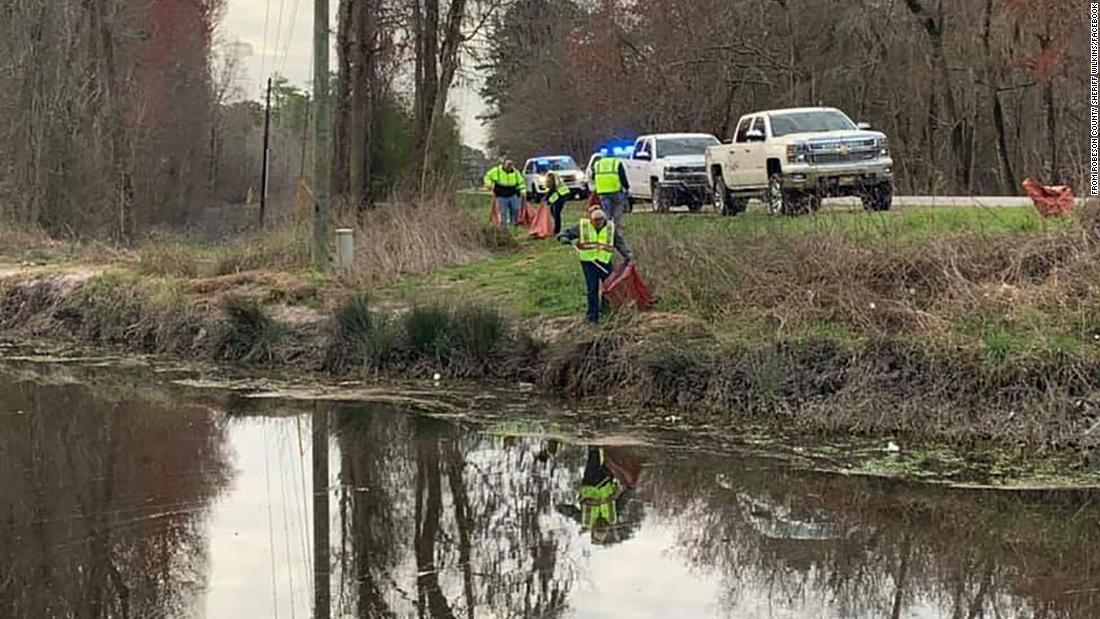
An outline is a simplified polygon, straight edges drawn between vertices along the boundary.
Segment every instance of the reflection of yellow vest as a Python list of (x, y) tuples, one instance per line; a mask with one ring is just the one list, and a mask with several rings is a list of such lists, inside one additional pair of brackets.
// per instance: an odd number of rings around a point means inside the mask
[[(608, 220), (602, 230), (596, 230), (589, 219), (585, 218), (579, 221), (579, 244), (596, 243), (609, 248), (613, 246), (614, 238), (614, 223)], [(580, 261), (585, 262), (597, 261), (603, 263), (610, 263), (613, 257), (612, 251), (605, 249), (585, 249), (581, 246), (580, 253)]]
[(622, 164), (618, 158), (612, 157), (605, 157), (598, 160), (595, 164), (593, 172), (595, 179), (595, 188), (597, 193), (601, 195), (618, 193), (622, 191), (622, 184), (619, 174), (619, 169)]
[(580, 491), (581, 519), (582, 528), (586, 530), (593, 528), (602, 520), (611, 525), (617, 524), (617, 512), (615, 504), (615, 495), (618, 488), (617, 480), (611, 479), (598, 486), (581, 486)]

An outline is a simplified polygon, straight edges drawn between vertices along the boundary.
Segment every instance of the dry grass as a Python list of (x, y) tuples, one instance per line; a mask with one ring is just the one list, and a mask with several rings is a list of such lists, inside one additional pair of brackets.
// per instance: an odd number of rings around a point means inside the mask
[(487, 244), (491, 241), (478, 223), (456, 203), (453, 192), (441, 192), (421, 198), (394, 196), (388, 204), (378, 207), (360, 216), (357, 221), (343, 221), (342, 225), (355, 229), (355, 259), (353, 268), (340, 276), (345, 282), (360, 287), (374, 287), (391, 283), (405, 275), (426, 273), (442, 268), (470, 263), (488, 256)]
[(719, 232), (698, 231), (688, 237), (656, 230), (638, 240), (635, 251), (645, 257), (645, 272), (662, 295), (676, 299), (684, 308), (712, 319), (755, 317), (777, 331), (802, 331), (815, 325), (830, 324), (869, 336), (932, 335), (950, 328), (981, 329), (993, 324), (1017, 331), (1047, 331), (1089, 340), (1100, 333), (1100, 319), (1078, 319), (1100, 306), (1100, 229), (1090, 223), (1098, 219), (1089, 208), (1080, 215), (1080, 224), (1030, 235), (1010, 236), (974, 232), (936, 237), (920, 243), (908, 243), (890, 236), (857, 239), (842, 229), (823, 229), (800, 235), (761, 236), (734, 242)]

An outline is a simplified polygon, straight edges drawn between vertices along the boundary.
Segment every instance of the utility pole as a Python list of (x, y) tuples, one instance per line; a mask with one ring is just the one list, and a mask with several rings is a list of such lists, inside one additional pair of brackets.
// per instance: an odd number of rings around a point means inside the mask
[(272, 80), (269, 76), (267, 82), (265, 112), (263, 142), (263, 166), (261, 180), (261, 187), (259, 217), (259, 225), (261, 229), (263, 228), (266, 208), (266, 203), (268, 192), (270, 169), (270, 155), (269, 140), (271, 105)]
[(328, 464), (329, 456), (328, 409), (315, 402), (311, 421), (312, 431), (313, 515), (314, 619), (330, 619), (331, 615), (329, 537), (330, 533), (329, 518), (329, 469)]
[(331, 174), (330, 169), (330, 140), (331, 120), (329, 114), (329, 0), (315, 0), (314, 23), (314, 107), (314, 174), (313, 183), (314, 205), (313, 234), (313, 262), (316, 269), (323, 271), (328, 269), (328, 224), (331, 198), (330, 193)]

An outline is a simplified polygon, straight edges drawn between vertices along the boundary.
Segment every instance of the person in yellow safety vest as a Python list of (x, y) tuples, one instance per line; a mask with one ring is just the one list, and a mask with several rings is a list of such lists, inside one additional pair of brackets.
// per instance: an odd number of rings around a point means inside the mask
[(587, 308), (586, 319), (589, 324), (598, 323), (600, 315), (600, 288), (603, 281), (611, 274), (613, 253), (616, 249), (623, 258), (624, 266), (630, 264), (632, 258), (630, 250), (613, 222), (607, 220), (606, 214), (600, 209), (593, 209), (587, 218), (582, 218), (577, 225), (563, 231), (556, 237), (562, 244), (571, 244), (575, 242), (585, 279), (587, 292)]
[(546, 187), (546, 200), (551, 212), (554, 222), (554, 235), (561, 233), (561, 216), (564, 208), (568, 202), (572, 193), (569, 187), (563, 182), (559, 178), (555, 172), (549, 172), (547, 176)]
[(612, 223), (620, 224), (628, 200), (629, 182), (626, 174), (625, 167), (620, 159), (616, 157), (602, 157), (596, 161), (593, 167), (594, 185), (604, 211), (610, 214)]
[(526, 182), (522, 173), (515, 168), (512, 160), (506, 159), (502, 165), (489, 169), (484, 178), (484, 186), (493, 192), (501, 212), (501, 219), (502, 227), (507, 228), (509, 224), (518, 225), (518, 217), (521, 205), (521, 201), (526, 195)]

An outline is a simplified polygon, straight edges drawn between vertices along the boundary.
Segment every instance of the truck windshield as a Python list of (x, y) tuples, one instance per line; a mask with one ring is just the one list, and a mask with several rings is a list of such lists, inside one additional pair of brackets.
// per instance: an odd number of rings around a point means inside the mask
[(720, 143), (717, 139), (712, 136), (695, 136), (693, 137), (661, 138), (657, 139), (657, 156), (664, 158), (665, 157), (691, 155), (704, 155), (707, 147), (713, 146)]
[(853, 130), (857, 127), (843, 114), (837, 111), (813, 111), (782, 114), (771, 116), (772, 133), (774, 137), (780, 137), (791, 134), (799, 133)]
[(578, 169), (576, 162), (570, 157), (557, 157), (551, 158), (536, 159), (535, 163), (535, 170), (539, 173), (544, 173), (549, 171), (570, 170), (574, 170)]

